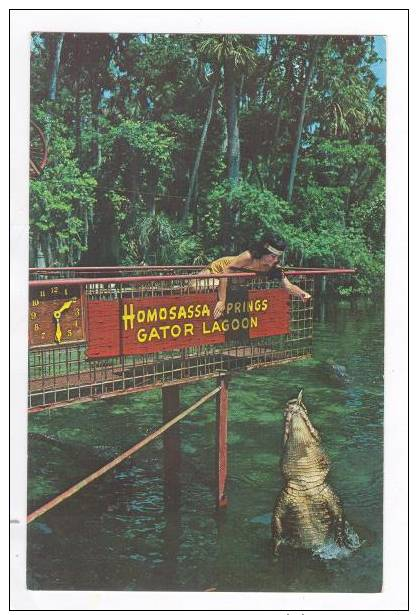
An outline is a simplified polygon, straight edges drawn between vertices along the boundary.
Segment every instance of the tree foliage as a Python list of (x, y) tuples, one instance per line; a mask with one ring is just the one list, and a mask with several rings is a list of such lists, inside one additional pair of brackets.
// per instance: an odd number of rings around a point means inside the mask
[(31, 182), (30, 228), (32, 265), (129, 264), (141, 261), (164, 263), (199, 263), (246, 247), (251, 239), (267, 230), (281, 235), (289, 244), (288, 264), (303, 266), (356, 266), (359, 272), (347, 286), (340, 287), (341, 294), (367, 294), (383, 289), (385, 181), (385, 89), (378, 84), (372, 67), (378, 60), (372, 36), (185, 35), (34, 33), (32, 37), (31, 108), (33, 118), (43, 127), (48, 139), (49, 163), (40, 177)]

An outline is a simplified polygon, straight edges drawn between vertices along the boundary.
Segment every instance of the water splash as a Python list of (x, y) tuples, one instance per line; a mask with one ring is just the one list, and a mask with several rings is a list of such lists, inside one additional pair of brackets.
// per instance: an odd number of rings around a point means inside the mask
[(333, 540), (328, 540), (322, 545), (314, 548), (312, 552), (315, 558), (316, 557), (323, 560), (340, 560), (349, 557), (353, 552), (360, 548), (365, 541), (361, 539), (354, 529), (346, 522), (346, 545), (340, 546)]

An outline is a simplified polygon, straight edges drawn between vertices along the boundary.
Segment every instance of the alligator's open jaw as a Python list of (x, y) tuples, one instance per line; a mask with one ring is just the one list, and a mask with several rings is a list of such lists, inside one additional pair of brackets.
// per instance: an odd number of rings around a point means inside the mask
[(320, 440), (319, 434), (310, 421), (308, 416), (306, 407), (302, 404), (293, 403), (297, 400), (291, 400), (287, 406), (284, 413), (285, 417), (284, 436), (284, 445), (287, 443), (291, 429), (293, 419), (297, 417), (301, 418), (304, 422), (308, 430), (311, 437), (317, 442), (321, 441)]

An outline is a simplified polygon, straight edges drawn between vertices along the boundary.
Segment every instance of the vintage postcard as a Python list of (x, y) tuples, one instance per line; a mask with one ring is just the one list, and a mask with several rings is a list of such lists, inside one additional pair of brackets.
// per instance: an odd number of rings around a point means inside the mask
[(388, 37), (383, 29), (338, 30), (338, 9), (333, 30), (280, 29), (280, 10), (271, 12), (278, 22), (256, 32), (224, 26), (226, 31), (145, 27), (112, 27), (112, 11), (89, 11), (108, 15), (108, 29), (81, 30), (62, 19), (59, 28), (42, 28), (42, 19), (28, 31), (29, 90), (27, 178), (29, 182), (27, 256), (27, 451), (25, 592), (35, 601), (57, 590), (81, 597), (84, 592), (153, 592), (200, 593), (203, 604), (214, 595), (261, 596), (324, 595), (322, 605), (343, 593), (376, 604), (385, 599), (384, 450), (392, 389), (385, 389), (385, 293), (388, 282), (388, 245), (387, 70)]

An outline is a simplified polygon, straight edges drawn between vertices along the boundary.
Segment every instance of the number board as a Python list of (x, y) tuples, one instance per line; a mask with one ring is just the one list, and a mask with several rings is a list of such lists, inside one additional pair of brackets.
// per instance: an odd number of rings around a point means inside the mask
[(83, 309), (83, 298), (80, 285), (50, 286), (45, 285), (41, 287), (31, 287), (29, 293), (29, 343), (31, 347), (50, 345), (58, 346), (85, 340)]

